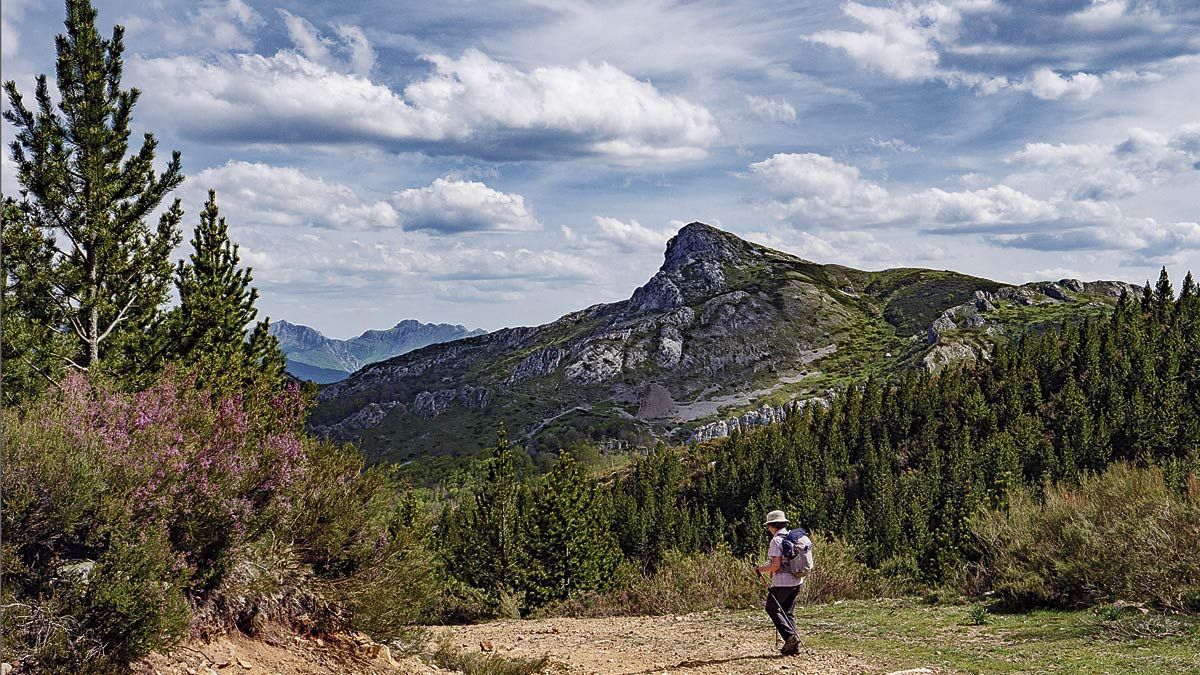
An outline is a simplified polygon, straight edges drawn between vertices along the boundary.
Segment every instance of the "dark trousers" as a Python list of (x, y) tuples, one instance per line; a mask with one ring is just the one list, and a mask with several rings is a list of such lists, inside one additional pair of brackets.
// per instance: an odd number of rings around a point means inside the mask
[(785, 641), (792, 637), (797, 637), (797, 632), (793, 612), (799, 592), (801, 586), (783, 587), (770, 587), (766, 602), (766, 611), (776, 627), (780, 635)]

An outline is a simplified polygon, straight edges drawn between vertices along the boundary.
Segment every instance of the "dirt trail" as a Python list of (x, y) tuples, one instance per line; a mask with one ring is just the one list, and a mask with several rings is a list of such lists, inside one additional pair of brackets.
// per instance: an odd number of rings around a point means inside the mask
[[(552, 665), (546, 675), (720, 675), (828, 674), (887, 673), (893, 669), (855, 654), (823, 647), (817, 638), (810, 638), (796, 657), (780, 657), (776, 636), (766, 617), (758, 613), (710, 611), (678, 616), (583, 619), (559, 618), (495, 622), (469, 626), (434, 627), (429, 652), (443, 636), (449, 636), (452, 645), (463, 651), (487, 651), (504, 656), (549, 657)], [(393, 657), (389, 652), (364, 637), (342, 636), (324, 641), (292, 636), (260, 641), (233, 634), (208, 643), (185, 643), (165, 654), (156, 654), (140, 662), (132, 671), (138, 675), (225, 675), (231, 673), (293, 675), (394, 675), (440, 675), (449, 673), (416, 657)], [(901, 673), (934, 673), (940, 670), (918, 669)]]
[(780, 657), (774, 630), (765, 616), (711, 612), (704, 612), (680, 616), (588, 619), (551, 619), (496, 622), (472, 626), (439, 628), (437, 632), (449, 635), (459, 648), (478, 651), (483, 643), (502, 655), (549, 656), (562, 672), (583, 675), (629, 675), (654, 673), (707, 674), (825, 673), (836, 674), (885, 672), (889, 669), (848, 653), (822, 648), (815, 643), (805, 645), (799, 657)]

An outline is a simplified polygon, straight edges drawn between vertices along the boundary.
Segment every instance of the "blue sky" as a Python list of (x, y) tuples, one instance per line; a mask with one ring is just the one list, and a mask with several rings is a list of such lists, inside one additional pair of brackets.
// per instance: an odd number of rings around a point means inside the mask
[[(126, 81), (144, 90), (135, 118), (165, 149), (181, 149), (188, 180), (181, 190), (190, 228), (207, 188), (217, 188), (220, 205), (262, 292), (261, 310), (342, 338), (410, 318), (488, 328), (546, 322), (576, 308), (626, 297), (658, 269), (665, 240), (682, 224), (698, 219), (810, 259), (873, 269), (908, 265), (952, 269), (1011, 282), (1068, 277), (1144, 280), (1165, 264), (1178, 276), (1200, 264), (1200, 4), (1189, 0), (977, 0), (726, 2), (611, 1), (385, 2), (103, 0), (96, 2), (105, 33), (117, 22), (127, 27)], [(62, 29), (60, 3), (4, 0), (3, 74), (29, 92), (34, 74), (53, 70), (52, 36)], [(4, 191), (11, 192), (12, 164), (4, 158)]]

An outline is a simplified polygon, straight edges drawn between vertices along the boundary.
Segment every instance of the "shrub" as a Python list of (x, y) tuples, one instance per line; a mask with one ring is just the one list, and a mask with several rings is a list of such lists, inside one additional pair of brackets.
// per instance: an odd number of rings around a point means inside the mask
[(282, 392), (263, 391), (220, 397), (195, 389), (192, 378), (171, 373), (145, 391), (129, 394), (73, 374), (62, 383), (60, 391), (33, 403), (24, 412), (5, 411), (5, 526), (13, 535), (19, 556), (28, 556), (37, 550), (93, 559), (105, 549), (114, 531), (164, 532), (194, 588), (212, 587), (220, 580), (230, 550), (267, 532), (290, 504), (283, 496), (304, 468), (303, 399), (295, 388)]
[(1184, 494), (1174, 493), (1164, 485), (1161, 470), (1118, 464), (1099, 475), (1084, 477), (1078, 486), (1048, 486), (1041, 502), (1028, 489), (1014, 492), (1007, 508), (986, 511), (973, 520), (972, 528), (982, 551), (984, 577), (999, 599), (1011, 605), (1084, 606), (1121, 600), (1144, 602), (1171, 609), (1200, 609), (1200, 497), (1200, 484), (1192, 477)]
[(232, 553), (232, 561), (220, 584), (198, 601), (193, 618), (194, 631), (204, 638), (229, 630), (236, 630), (251, 636), (267, 635), (280, 629), (305, 634), (319, 634), (331, 631), (345, 624), (345, 611), (329, 599), (328, 585), (317, 577), (310, 566), (301, 561), (290, 541), (274, 537), (259, 540)]
[[(543, 608), (538, 615), (602, 616), (679, 614), (714, 609), (742, 609), (762, 606), (769, 579), (755, 575), (751, 560), (735, 558), (725, 547), (709, 553), (687, 555), (668, 550), (655, 572), (648, 574), (638, 572), (628, 560), (623, 563), (610, 591), (586, 595)], [(838, 538), (814, 538), (815, 569), (806, 579), (800, 598), (801, 602), (820, 603), (874, 596), (880, 586), (871, 571), (859, 561), (854, 546)]]
[(185, 580), (163, 535), (145, 531), (135, 535), (123, 530), (97, 560), (60, 563), (44, 572), (49, 578), (41, 594), (6, 594), (2, 629), (5, 637), (6, 660), (13, 656), (37, 672), (64, 673), (91, 672), (99, 673), (124, 672), (125, 664), (185, 634), (188, 623), (188, 607), (184, 591)]
[(965, 620), (968, 625), (982, 626), (987, 624), (989, 620), (989, 611), (987, 607), (983, 605), (972, 605), (967, 609)]
[[(70, 587), (78, 593), (77, 606), (68, 605), (71, 614), (82, 618), (82, 628), (103, 645), (101, 661), (115, 669), (150, 652), (161, 644), (172, 642), (185, 634), (189, 616), (184, 590), (186, 579), (164, 534), (119, 530), (111, 543), (85, 578), (73, 580)], [(93, 660), (89, 665), (94, 669), (97, 662)]]
[(817, 603), (832, 602), (837, 600), (867, 597), (874, 594), (875, 584), (867, 567), (859, 561), (855, 548), (846, 541), (836, 538), (814, 538), (814, 569), (807, 579), (802, 599), (807, 602)]
[(885, 597), (898, 597), (918, 595), (926, 589), (921, 580), (921, 570), (917, 559), (911, 555), (905, 556), (897, 555), (887, 559), (871, 574), (874, 581), (873, 595)]
[(455, 673), (466, 675), (532, 675), (543, 672), (550, 664), (547, 656), (535, 657), (508, 656), (479, 652), (463, 651), (455, 648), (449, 636), (443, 636), (438, 642), (433, 657), (434, 663), (439, 667)]
[(309, 565), (319, 579), (328, 584), (327, 595), (345, 608), (351, 626), (382, 640), (407, 636), (410, 624), (430, 621), (440, 609), (438, 601), (444, 580), (435, 555), (426, 545), (431, 523), (413, 492), (396, 479), (394, 466), (378, 465), (364, 469), (364, 456), (353, 447), (322, 443), (311, 446), (306, 474), (296, 482), (292, 495), (295, 505), (285, 520), (284, 530), (290, 534), (300, 560)]
[(761, 605), (765, 590), (766, 579), (756, 577), (750, 561), (736, 558), (724, 548), (710, 553), (689, 555), (668, 551), (653, 574), (645, 574), (636, 571), (628, 560), (623, 564), (610, 591), (582, 595), (577, 598), (548, 606), (538, 613), (544, 615), (581, 615), (594, 616), (679, 614), (718, 608), (741, 609)]
[(82, 657), (92, 671), (117, 668), (182, 636), (189, 624), (196, 633), (232, 626), (253, 634), (274, 623), (315, 633), (353, 625), (385, 640), (405, 636), (407, 624), (429, 617), (441, 583), (436, 558), (423, 546), (428, 524), (418, 500), (386, 468), (366, 468), (359, 452), (316, 442), (302, 432), (306, 400), (296, 386), (281, 390), (256, 384), (237, 394), (219, 395), (198, 388), (193, 377), (170, 371), (148, 389), (134, 394), (75, 375), (41, 399), (3, 412), (5, 604), (14, 606), (3, 625), (11, 654), (41, 671), (79, 671)]

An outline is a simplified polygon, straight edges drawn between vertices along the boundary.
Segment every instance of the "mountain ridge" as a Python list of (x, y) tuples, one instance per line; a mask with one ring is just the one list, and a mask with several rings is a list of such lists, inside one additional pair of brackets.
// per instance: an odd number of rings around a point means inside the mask
[(657, 441), (703, 440), (747, 425), (778, 420), (797, 401), (819, 401), (854, 379), (914, 367), (938, 368), (949, 362), (990, 356), (991, 343), (1021, 329), (1108, 310), (1121, 292), (1137, 288), (1122, 282), (1043, 282), (1016, 286), (950, 271), (906, 268), (869, 272), (838, 265), (824, 265), (754, 243), (703, 223), (690, 223), (668, 241), (661, 268), (625, 300), (586, 307), (539, 326), (516, 327), (425, 348), (367, 366), (349, 378), (324, 389), (311, 421), (314, 430), (338, 439), (359, 441), (373, 457), (407, 460), (429, 455), (470, 454), (489, 444), (501, 419), (517, 440), (536, 449), (554, 449), (580, 442), (650, 445)]
[(279, 339), (280, 347), (287, 359), (287, 371), (295, 376), (322, 384), (328, 384), (343, 379), (364, 366), (433, 344), (484, 334), (482, 329), (471, 330), (460, 324), (423, 323), (413, 319), (406, 319), (385, 330), (366, 330), (359, 335), (345, 340), (330, 338), (313, 328), (283, 320), (272, 322), (268, 330)]

